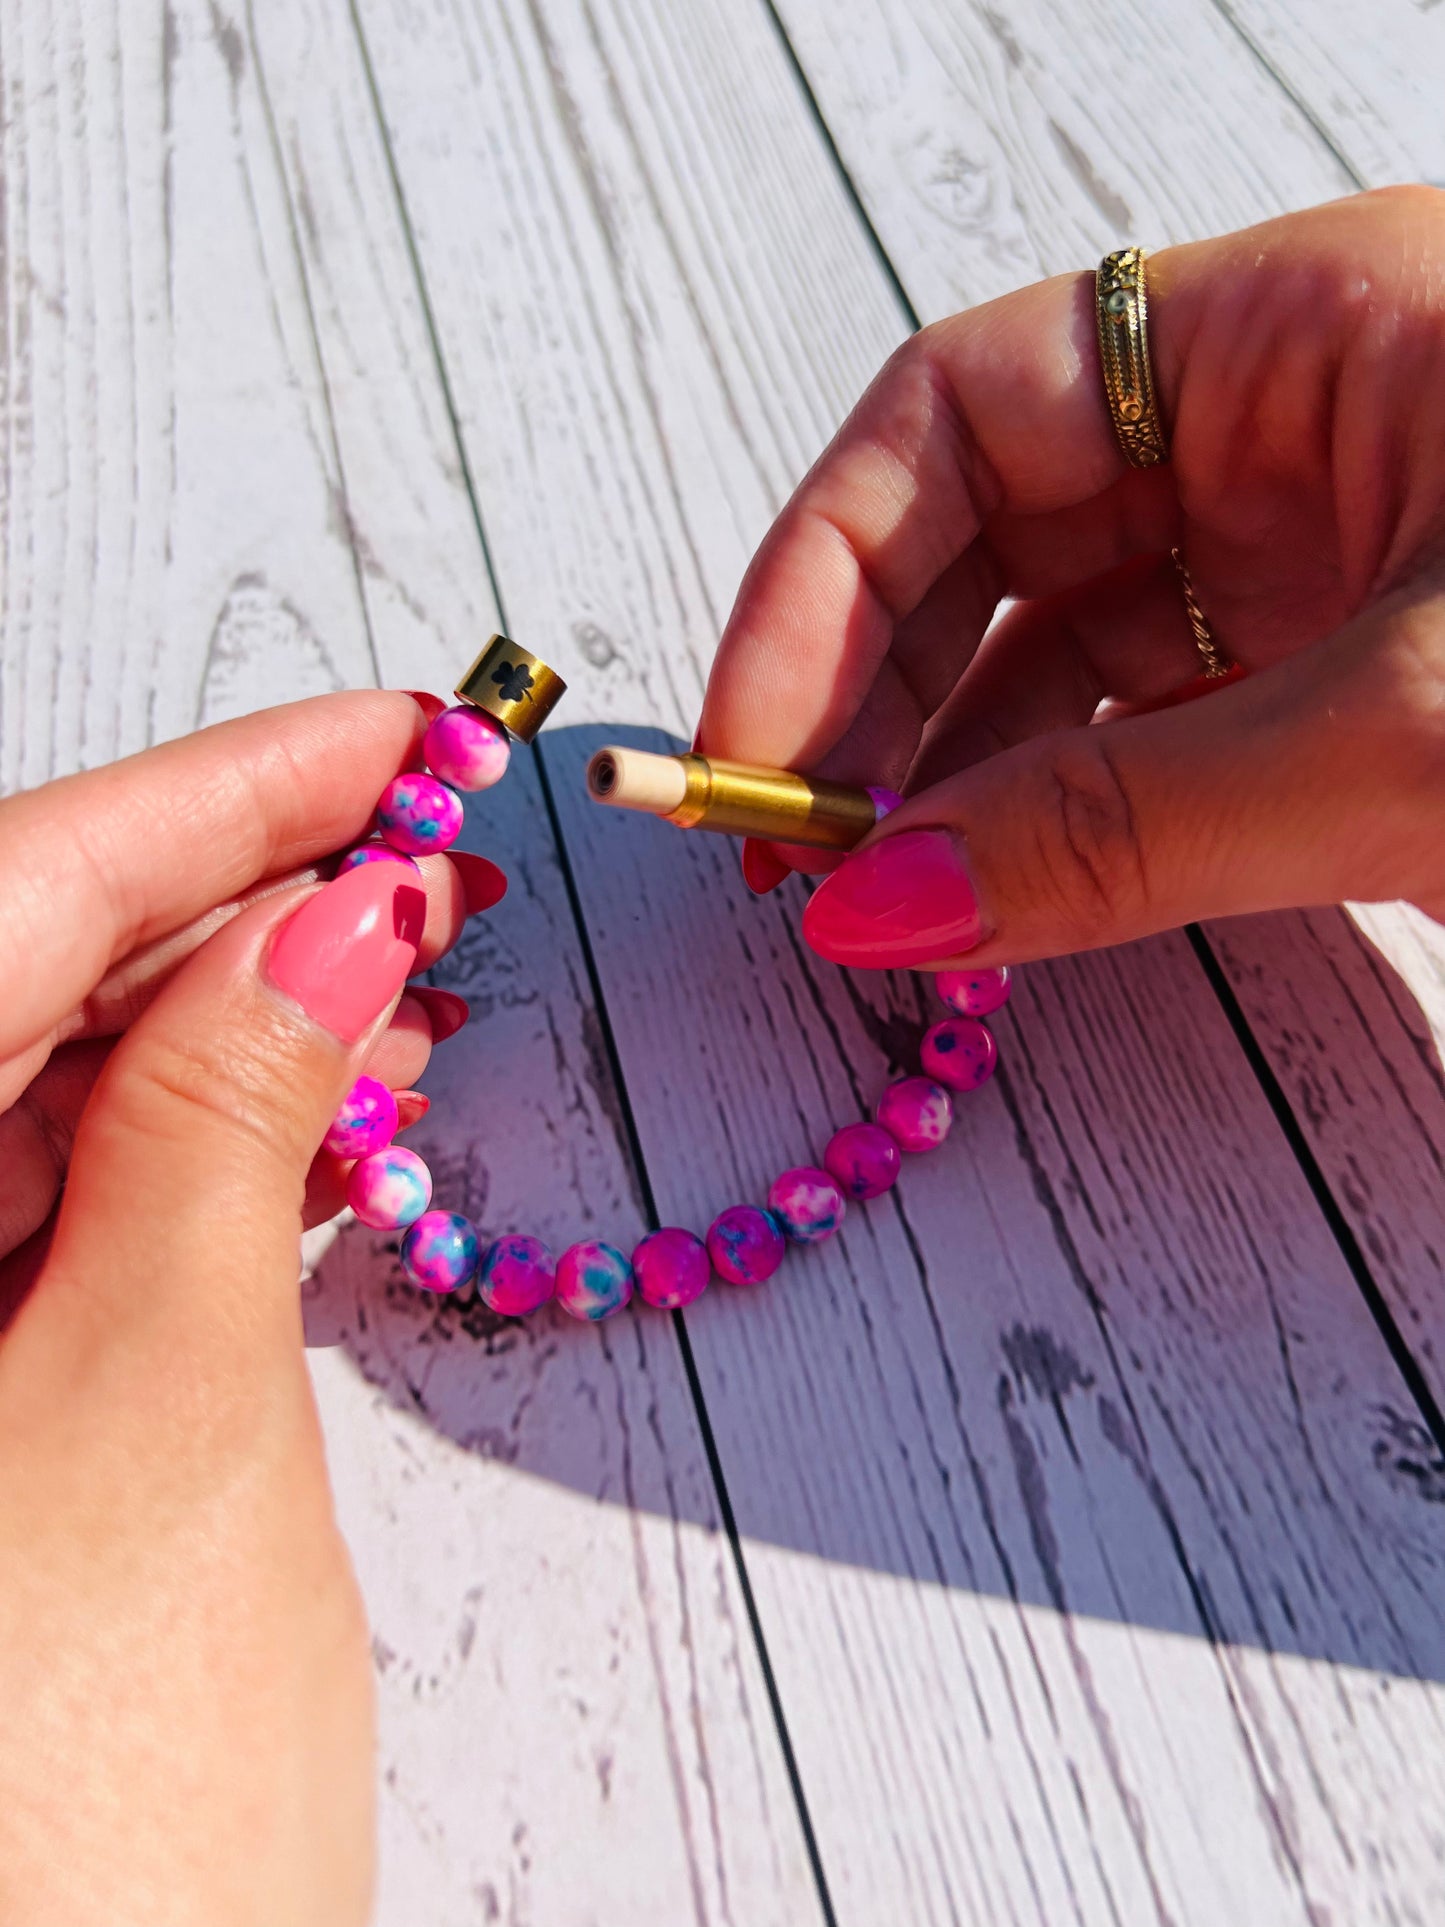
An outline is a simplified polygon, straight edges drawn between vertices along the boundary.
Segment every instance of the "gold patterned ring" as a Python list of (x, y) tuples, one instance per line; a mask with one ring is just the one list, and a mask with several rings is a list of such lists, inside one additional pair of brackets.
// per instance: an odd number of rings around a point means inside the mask
[[(1131, 247), (1107, 253), (1096, 272), (1096, 322), (1106, 398), (1120, 449), (1132, 467), (1149, 468), (1169, 460), (1169, 445), (1158, 404), (1149, 349), (1145, 249)], [(1180, 581), (1188, 620), (1206, 679), (1217, 679), (1231, 674), (1236, 666), (1221, 648), (1199, 604), (1181, 551), (1176, 548), (1170, 553)]]
[(1136, 468), (1149, 468), (1169, 459), (1169, 447), (1158, 405), (1149, 350), (1145, 268), (1146, 250), (1130, 247), (1106, 254), (1096, 273), (1096, 320), (1105, 391), (1116, 436), (1126, 460)]

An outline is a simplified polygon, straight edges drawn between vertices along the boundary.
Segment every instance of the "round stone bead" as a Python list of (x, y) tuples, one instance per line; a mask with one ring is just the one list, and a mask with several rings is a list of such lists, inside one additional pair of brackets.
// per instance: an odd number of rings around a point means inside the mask
[(937, 1082), (959, 1092), (975, 1090), (993, 1074), (997, 1060), (997, 1045), (986, 1025), (973, 1017), (954, 1017), (934, 1026), (925, 1034), (920, 1051), (922, 1070)]
[(936, 972), (935, 983), (938, 993), (946, 1005), (958, 1015), (980, 1017), (992, 1014), (1007, 1003), (1011, 994), (1011, 975), (1008, 965), (984, 969)]
[(480, 1259), (480, 1246), (475, 1226), (464, 1215), (444, 1210), (429, 1210), (416, 1220), (405, 1234), (401, 1246), (401, 1262), (412, 1282), (422, 1289), (446, 1294), (464, 1285), (474, 1275)]
[(777, 1270), (785, 1254), (786, 1242), (782, 1229), (770, 1212), (751, 1205), (737, 1205), (726, 1209), (713, 1221), (706, 1235), (706, 1249), (714, 1270), (727, 1283), (740, 1286), (758, 1285), (770, 1278)]
[(633, 1294), (634, 1282), (632, 1268), (625, 1256), (615, 1248), (601, 1241), (585, 1241), (569, 1247), (558, 1261), (556, 1279), (556, 1297), (561, 1308), (576, 1319), (599, 1321), (617, 1313), (627, 1305)]
[(373, 842), (359, 846), (346, 854), (339, 863), (337, 870), (339, 876), (368, 863), (386, 861), (403, 864), (419, 875), (418, 867), (413, 858), (383, 842)]
[(873, 801), (875, 810), (875, 824), (901, 805), (904, 800), (900, 793), (884, 786), (870, 786), (866, 790)]
[(396, 1229), (412, 1225), (427, 1209), (432, 1199), (432, 1179), (427, 1165), (417, 1154), (403, 1147), (391, 1145), (356, 1162), (348, 1179), (346, 1195), (348, 1205), (362, 1223), (377, 1229)]
[(522, 1318), (537, 1310), (551, 1298), (555, 1289), (557, 1266), (550, 1248), (539, 1239), (522, 1235), (506, 1235), (490, 1243), (482, 1257), (477, 1289), (482, 1301), (498, 1315)]
[(395, 1096), (386, 1085), (374, 1077), (363, 1075), (354, 1084), (335, 1115), (323, 1141), (326, 1150), (341, 1158), (352, 1159), (366, 1157), (389, 1144), (398, 1127), (399, 1115)]
[(678, 1309), (695, 1301), (707, 1287), (711, 1270), (707, 1250), (702, 1241), (686, 1229), (667, 1227), (654, 1232), (642, 1240), (633, 1251), (632, 1263), (638, 1294), (649, 1306), (665, 1310)]
[(903, 1152), (916, 1155), (938, 1148), (947, 1136), (953, 1120), (953, 1109), (949, 1091), (928, 1077), (910, 1077), (889, 1085), (880, 1098), (875, 1113), (876, 1120), (896, 1141)]
[(454, 843), (463, 825), (463, 806), (456, 792), (431, 774), (406, 772), (394, 778), (383, 791), (377, 805), (377, 820), (381, 835), (389, 845), (407, 855), (418, 856), (444, 851)]
[(812, 1167), (797, 1167), (784, 1172), (773, 1183), (768, 1192), (768, 1208), (792, 1242), (810, 1245), (824, 1241), (838, 1230), (846, 1213), (846, 1202), (841, 1189), (827, 1171)]
[(465, 705), (449, 708), (431, 722), (424, 737), (423, 754), (429, 769), (440, 779), (460, 790), (474, 792), (490, 788), (506, 774), (510, 758), (510, 741), (503, 727), (486, 713)]
[(875, 1123), (859, 1122), (843, 1127), (832, 1136), (824, 1152), (824, 1166), (846, 1197), (859, 1201), (875, 1198), (886, 1191), (897, 1181), (901, 1167), (901, 1155), (898, 1144), (884, 1128)]

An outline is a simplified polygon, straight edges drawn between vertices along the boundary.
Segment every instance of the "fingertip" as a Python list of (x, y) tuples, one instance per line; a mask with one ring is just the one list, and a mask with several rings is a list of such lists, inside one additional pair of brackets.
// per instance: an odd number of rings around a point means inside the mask
[(443, 699), (429, 692), (413, 690), (406, 690), (401, 692), (411, 698), (422, 711), (428, 725), (449, 706)]
[(493, 907), (506, 893), (509, 884), (506, 874), (498, 865), (476, 854), (453, 850), (447, 854), (460, 879), (467, 915), (476, 915)]
[(398, 1132), (405, 1131), (421, 1121), (430, 1109), (430, 1099), (423, 1093), (417, 1090), (402, 1090), (395, 1093), (399, 1117)]
[(741, 853), (741, 866), (745, 882), (752, 893), (758, 897), (766, 896), (779, 886), (791, 872), (790, 866), (779, 857), (769, 844), (756, 838), (745, 838)]
[(431, 1042), (437, 1045), (455, 1034), (469, 1021), (470, 1005), (466, 999), (452, 992), (429, 986), (413, 986), (408, 995), (422, 1005), (430, 1027)]

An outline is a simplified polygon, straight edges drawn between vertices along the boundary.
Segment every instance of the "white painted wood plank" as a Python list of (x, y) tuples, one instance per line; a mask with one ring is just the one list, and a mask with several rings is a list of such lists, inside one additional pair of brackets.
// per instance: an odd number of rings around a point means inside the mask
[(1351, 191), (1356, 183), (1210, 0), (960, 0), (845, 0), (824, 10), (809, 0), (777, 0), (779, 14), (858, 193), (922, 320), (930, 320), (1053, 272), (1094, 265), (1105, 250), (1131, 240), (1153, 246), (1238, 227), (1262, 216)]
[(1288, 90), (1317, 123), (1339, 155), (1364, 187), (1418, 179), (1445, 188), (1445, 119), (1440, 112), (1445, 80), (1445, 19), (1436, 0), (1373, 0), (1364, 8), (1344, 0), (1315, 0), (1303, 11), (1284, 0), (1219, 0), (1220, 7)]
[[(840, 1920), (1424, 1920), (1445, 1894), (1429, 1767), (1440, 1724), (1437, 1515), (1375, 1464), (1382, 1412), (1408, 1412), (1400, 1382), (1185, 943), (1176, 940), (1032, 973), (1004, 1032), (1010, 1074), (968, 1110), (955, 1150), (910, 1174), (900, 1214), (885, 1206), (762, 1295), (713, 1294), (688, 1320)], [(684, 723), (714, 621), (774, 501), (841, 412), (902, 326), (793, 94), (792, 78), (761, 15), (645, 4), (455, 7), (373, 0), (362, 9), (492, 545), (515, 626), (579, 678), (569, 715)], [(661, 1212), (697, 1224), (857, 1109), (920, 1023), (912, 991), (821, 970), (798, 952), (791, 905), (746, 900), (725, 846), (586, 816), (573, 799), (585, 741), (566, 729), (545, 739)]]
[[(115, 13), (62, 7), (44, 32), (31, 9), (0, 14), (6, 112), (5, 780), (23, 783), (259, 703), (372, 677), (371, 641), (390, 681), (445, 687), (496, 619), (345, 9), (267, 10), (256, 22), (197, 4), (168, 13), (136, 4)], [(559, 1321), (518, 1332), (399, 1289), (392, 1254), (354, 1226), (330, 1244), (307, 1291), (314, 1369), (343, 1520), (372, 1613), (382, 1716), (382, 1923), (617, 1920), (654, 1905), (667, 1920), (807, 1922), (818, 1910), (776, 1736), (671, 1324), (630, 1327), (604, 1343)], [(447, 1200), (555, 1235), (597, 1220), (625, 1238), (641, 1216), (536, 768), (522, 755), (507, 784), (473, 811), (469, 840), (503, 857), (513, 885), (503, 909), (469, 929), (445, 976), (474, 999), (478, 1022), (450, 1045), (428, 1080), (438, 1111), (427, 1145)]]

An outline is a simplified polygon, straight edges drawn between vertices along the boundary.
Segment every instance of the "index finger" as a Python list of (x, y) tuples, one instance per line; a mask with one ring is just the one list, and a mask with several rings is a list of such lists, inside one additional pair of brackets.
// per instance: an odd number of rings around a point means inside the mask
[(710, 679), (698, 741), (709, 753), (769, 764), (813, 767), (857, 717), (901, 625), (948, 570), (967, 565), (986, 520), (1000, 509), (1029, 516), (1067, 508), (1100, 494), (1125, 472), (1098, 377), (1092, 275), (1075, 273), (1035, 285), (924, 329), (895, 352), (775, 523), (745, 577)]
[(46, 1035), (120, 958), (282, 869), (297, 868), (360, 837), (372, 817), (378, 793), (415, 753), (427, 719), (417, 702), (401, 692), (363, 691), (319, 697), (226, 722), (95, 771), (68, 777), (0, 802), (0, 1058)]

